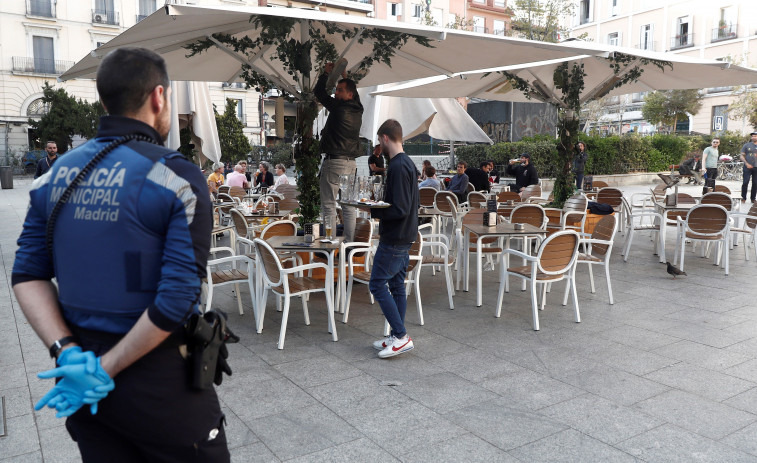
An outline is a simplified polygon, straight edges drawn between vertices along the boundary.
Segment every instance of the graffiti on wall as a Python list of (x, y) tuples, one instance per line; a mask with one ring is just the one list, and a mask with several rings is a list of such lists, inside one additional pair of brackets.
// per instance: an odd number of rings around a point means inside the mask
[(482, 129), (493, 142), (496, 143), (507, 141), (511, 138), (509, 137), (510, 127), (510, 122), (488, 122), (483, 125)]
[(555, 136), (557, 124), (557, 112), (552, 106), (545, 104), (516, 104), (514, 108), (513, 141), (517, 141), (525, 137), (531, 137), (535, 135), (544, 134)]
[(553, 106), (542, 103), (481, 102), (468, 104), (468, 113), (479, 125), (482, 129), (495, 143), (507, 141), (518, 141), (524, 137), (540, 134), (548, 134), (554, 136), (556, 132), (557, 120), (557, 112)]

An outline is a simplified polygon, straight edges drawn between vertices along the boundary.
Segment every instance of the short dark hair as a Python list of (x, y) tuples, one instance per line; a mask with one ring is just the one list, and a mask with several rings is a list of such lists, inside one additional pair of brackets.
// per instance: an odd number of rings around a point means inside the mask
[(456, 164), (456, 166), (462, 165), (465, 168), (469, 167), (468, 166), (467, 162), (463, 161), (458, 161)]
[(137, 112), (142, 106), (150, 93), (159, 85), (163, 86), (166, 91), (170, 84), (164, 59), (157, 54), (147, 49), (130, 47), (123, 47), (112, 51), (104, 57), (97, 71), (97, 90), (103, 103), (109, 114), (114, 115), (128, 115)]
[(430, 166), (426, 166), (424, 170), (426, 176), (428, 177), (432, 177), (436, 174), (436, 170), (433, 166), (429, 165)]
[(485, 166), (486, 167), (491, 163), (488, 161), (484, 161), (480, 163), (480, 168), (482, 168), (482, 170)]
[(356, 83), (352, 79), (344, 78), (340, 80), (339, 79), (338, 84), (344, 84), (347, 91), (351, 92), (353, 96), (352, 99), (360, 102), (359, 95), (357, 90)]
[(48, 140), (47, 142), (46, 140), (45, 146), (52, 143), (53, 145), (54, 143), (57, 147), (57, 142), (53, 140)]
[(717, 140), (720, 141), (720, 138), (718, 137), (713, 137), (711, 141)]
[(393, 119), (388, 119), (382, 123), (377, 132), (378, 136), (385, 135), (394, 142), (401, 142), (403, 137), (402, 128), (400, 124), (397, 120)]

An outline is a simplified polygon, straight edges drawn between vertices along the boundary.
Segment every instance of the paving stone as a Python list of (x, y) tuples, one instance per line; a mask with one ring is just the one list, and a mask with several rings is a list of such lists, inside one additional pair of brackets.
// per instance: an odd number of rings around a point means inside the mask
[(81, 461), (77, 444), (71, 438), (62, 422), (61, 425), (53, 428), (40, 430), (40, 437), (43, 457), (47, 461), (65, 463), (77, 463)]
[(757, 424), (753, 423), (745, 427), (722, 439), (721, 442), (753, 455), (757, 456)]
[(11, 417), (6, 420), (6, 426), (7, 436), (0, 438), (0, 454), (4, 458), (13, 457), (40, 450), (40, 446), (32, 413), (20, 416)]
[(370, 439), (363, 438), (335, 446), (290, 460), (289, 463), (306, 463), (311, 462), (315, 463), (326, 462), (336, 463), (373, 462), (393, 462), (398, 460), (369, 440)]
[(640, 402), (636, 406), (647, 414), (654, 416), (675, 425), (713, 439), (720, 439), (756, 421), (757, 416), (693, 394), (676, 390), (672, 390)]
[(15, 417), (32, 413), (33, 408), (30, 399), (28, 387), (19, 387), (17, 388), (0, 390), (0, 397), (5, 397), (5, 407), (4, 412), (6, 418)]
[(640, 376), (670, 365), (679, 362), (677, 360), (650, 352), (623, 345), (615, 342), (610, 342), (598, 349), (589, 349), (585, 355), (593, 360), (623, 371)]
[(276, 370), (297, 384), (304, 387), (325, 384), (343, 379), (360, 375), (362, 373), (359, 369), (340, 359), (329, 355), (326, 356), (300, 360), (281, 364), (275, 366)]
[(300, 408), (315, 404), (315, 400), (300, 388), (287, 379), (260, 382), (248, 385), (242, 384), (235, 388), (229, 388), (222, 397), (223, 402), (231, 409), (235, 411), (240, 418), (246, 422), (250, 420), (280, 413), (295, 408)]
[(492, 401), (484, 402), (451, 412), (444, 416), (463, 427), (478, 437), (504, 450), (509, 450), (526, 444), (567, 429), (567, 425), (532, 411), (510, 408), (507, 399), (497, 399)]
[(723, 403), (737, 409), (746, 411), (751, 413), (757, 415), (757, 387), (756, 387), (723, 401)]
[(506, 452), (494, 446), (471, 434), (466, 434), (445, 441), (428, 445), (401, 456), (400, 460), (406, 463), (436, 463), (442, 461), (457, 461), (489, 463), (494, 461), (504, 463), (515, 463), (519, 460), (511, 456)]
[(307, 388), (307, 393), (336, 413), (344, 417), (349, 417), (384, 409), (387, 404), (409, 403), (413, 402), (407, 396), (397, 391), (395, 387), (382, 386), (379, 380), (367, 375), (363, 375), (356, 377), (350, 378), (325, 385)]
[(586, 394), (539, 410), (541, 414), (562, 422), (583, 433), (611, 445), (663, 424), (663, 421), (646, 414), (634, 408), (622, 406), (592, 394)]
[(665, 346), (655, 350), (654, 352), (660, 355), (684, 361), (690, 364), (697, 365), (712, 370), (721, 371), (750, 359), (748, 355), (733, 351), (728, 348), (721, 349), (698, 343), (686, 340), (681, 340), (679, 342)]
[(524, 370), (524, 368), (507, 361), (485, 353), (478, 350), (472, 350), (431, 359), (431, 362), (436, 365), (469, 381), (476, 383), (504, 375), (511, 374)]
[(495, 394), (477, 385), (450, 373), (446, 372), (415, 380), (397, 387), (397, 390), (411, 398), (425, 405), (436, 412), (443, 413), (477, 403), (483, 402), (495, 398)]
[(231, 462), (236, 463), (277, 463), (281, 461), (273, 455), (269, 449), (262, 443), (259, 442), (258, 443), (236, 448), (230, 450), (231, 458)]
[(245, 446), (259, 442), (260, 441), (244, 422), (231, 410), (227, 407), (222, 406), (221, 410), (224, 414), (226, 419), (225, 430), (228, 446), (230, 449)]
[(753, 388), (756, 384), (735, 377), (682, 362), (651, 373), (644, 377), (680, 390), (687, 391), (719, 402)]
[(633, 462), (637, 461), (634, 457), (624, 452), (577, 431), (568, 429), (515, 449), (508, 452), (522, 461), (577, 462)]
[(715, 329), (723, 329), (746, 322), (746, 318), (726, 313), (717, 313), (710, 310), (695, 308), (686, 308), (672, 313), (665, 316), (675, 320), (684, 321), (688, 323), (700, 325)]
[(263, 443), (281, 460), (287, 460), (360, 438), (360, 433), (320, 403), (302, 408), (292, 408), (282, 413), (249, 420), (246, 423)]
[(753, 463), (757, 461), (755, 457), (727, 445), (679, 428), (670, 424), (666, 424), (617, 444), (617, 447), (645, 461), (667, 463), (688, 463), (693, 461), (705, 463), (711, 462), (716, 463), (724, 462), (735, 463), (748, 462)]
[(33, 452), (8, 458), (0, 458), (0, 462), (5, 463), (43, 463), (43, 459), (41, 451), (35, 451)]
[(631, 326), (624, 326), (605, 331), (599, 334), (599, 336), (615, 341), (615, 342), (648, 351), (679, 341), (680, 339), (666, 334), (658, 333), (648, 330)]
[(729, 368), (724, 371), (727, 374), (731, 375), (748, 380), (753, 382), (757, 382), (757, 359), (752, 359)]
[(511, 407), (535, 410), (581, 395), (585, 391), (545, 375), (528, 370), (524, 370), (510, 375), (505, 375), (484, 381), (481, 385), (501, 396), (509, 402)]
[(444, 370), (440, 367), (428, 361), (414, 355), (415, 349), (405, 354), (389, 359), (381, 359), (377, 357), (377, 352), (374, 348), (374, 357), (366, 360), (358, 361), (352, 363), (353, 366), (374, 377), (381, 381), (398, 381), (404, 383), (408, 383), (414, 380), (442, 373)]
[(563, 381), (576, 387), (595, 394), (622, 405), (630, 405), (661, 393), (669, 389), (668, 387), (656, 382), (626, 372), (608, 368), (580, 372), (566, 376)]

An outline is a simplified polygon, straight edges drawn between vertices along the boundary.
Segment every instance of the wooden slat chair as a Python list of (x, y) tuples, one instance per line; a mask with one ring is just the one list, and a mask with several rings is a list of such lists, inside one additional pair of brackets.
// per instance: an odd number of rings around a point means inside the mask
[[(451, 268), (455, 265), (456, 259), (456, 246), (450, 244), (450, 240), (448, 236), (443, 234), (428, 233), (426, 234), (421, 234), (422, 240), (421, 259), (421, 266), (432, 267), (432, 275), (435, 275), (435, 270), (440, 267), (443, 270), (449, 299), (450, 309), (454, 309), (453, 295), (455, 294), (455, 289), (459, 288), (461, 272), (458, 272), (457, 281), (457, 287), (454, 286), (452, 281)], [(424, 255), (423, 251), (427, 249), (431, 252)], [(423, 227), (428, 227), (428, 225), (422, 225), (419, 229)]]
[(729, 196), (732, 195), (731, 190), (727, 187), (721, 184), (716, 184), (714, 190), (714, 192), (720, 192), (728, 194)]
[(733, 208), (733, 202), (731, 196), (723, 192), (711, 192), (702, 196), (700, 200), (700, 204), (716, 204), (722, 206), (729, 212), (731, 212)]
[(423, 187), (419, 189), (419, 199), (420, 199), (419, 203), (420, 207), (431, 208), (435, 206), (434, 204), (435, 196), (438, 190), (434, 188), (428, 187)]
[[(518, 193), (510, 191), (502, 191), (497, 194), (497, 202), (504, 203), (508, 201), (514, 201), (515, 203), (519, 203), (526, 200), (521, 197)], [(534, 185), (537, 186), (539, 185)]]
[[(521, 204), (513, 209), (507, 219), (511, 223), (529, 224), (538, 228), (544, 229), (548, 223), (548, 219), (542, 206), (538, 204)], [(504, 249), (511, 249), (510, 243), (514, 240), (521, 241), (522, 245), (521, 250), (528, 251), (531, 249), (531, 244), (532, 240), (540, 240), (539, 236), (508, 236), (505, 240)], [(504, 254), (506, 261), (501, 265), (509, 267), (509, 254)], [(525, 281), (524, 279), (522, 290), (525, 290)], [(526, 265), (526, 261), (523, 261), (523, 265)]]
[[(623, 194), (621, 190), (611, 187), (606, 187), (599, 190), (595, 201), (599, 203), (606, 204), (612, 207), (615, 213), (622, 216), (623, 212), (622, 200)], [(619, 217), (618, 222), (620, 226), (618, 227), (623, 231), (624, 229), (624, 221), (622, 217)]]
[[(410, 257), (406, 273), (405, 283), (406, 287), (406, 295), (408, 297), (414, 286), (420, 326), (424, 324), (419, 283), (420, 268), (422, 243), (420, 233), (418, 233), (416, 239), (413, 243), (409, 251)], [(354, 283), (360, 283), (368, 285), (371, 278), (371, 270), (365, 270), (364, 263), (357, 263), (352, 255), (348, 255), (347, 265), (349, 278), (347, 287), (344, 320), (348, 317)], [(371, 248), (367, 253), (371, 255), (375, 253), (375, 248)], [(357, 271), (355, 266), (364, 268), (362, 271)], [(388, 331), (385, 327), (385, 331), (388, 336)], [(388, 326), (388, 322), (384, 325)]]
[(555, 214), (555, 218), (559, 215), (559, 222), (551, 222), (546, 225), (548, 230), (553, 231), (571, 229), (575, 230), (579, 232), (583, 232), (586, 218), (586, 211), (588, 202), (588, 198), (580, 193), (572, 196), (566, 200), (562, 209), (550, 208), (544, 208), (545, 212), (550, 216), (550, 212)]
[[(254, 315), (257, 321), (257, 313), (256, 294), (254, 286), (253, 271), (253, 264), (247, 256), (241, 255), (236, 255), (234, 249), (227, 247), (219, 247), (215, 248), (211, 248), (210, 253), (214, 255), (223, 252), (228, 252), (230, 256), (208, 260), (206, 269), (207, 275), (202, 281), (202, 291), (205, 295), (205, 311), (211, 308), (215, 287), (230, 284), (234, 284), (234, 294), (237, 299), (239, 314), (244, 315), (239, 288), (239, 283), (247, 283), (251, 298)], [(247, 264), (247, 272), (238, 267), (238, 264)], [(231, 268), (227, 268), (230, 263)]]
[(609, 186), (606, 182), (598, 180), (594, 180), (592, 183), (592, 188), (596, 188), (600, 189), (609, 187)]
[(438, 191), (435, 195), (434, 204), (434, 208), (440, 211), (440, 220), (449, 222), (450, 220), (455, 221), (457, 217), (459, 209), (458, 198), (454, 193), (447, 191)]
[(298, 199), (299, 195), (299, 191), (296, 185), (284, 184), (285, 185), (280, 185), (276, 188), (275, 192), (280, 195), (287, 199)]
[[(711, 204), (692, 206), (685, 218), (677, 217), (677, 229), (676, 254), (673, 261), (677, 261), (680, 252), (679, 269), (684, 270), (685, 245), (687, 241), (708, 243), (718, 243), (718, 250), (714, 259), (715, 264), (721, 263), (725, 270), (725, 274), (729, 275), (729, 245), (730, 223), (728, 211), (723, 206)], [(705, 251), (703, 246), (703, 256)]]
[(500, 284), (495, 316), (500, 317), (504, 294), (510, 275), (523, 279), (530, 283), (531, 291), (531, 302), (534, 330), (539, 330), (537, 283), (542, 285), (541, 296), (541, 310), (545, 309), (546, 287), (548, 283), (566, 280), (566, 291), (572, 291), (576, 322), (580, 322), (580, 315), (575, 284), (575, 264), (578, 254), (578, 249), (580, 238), (579, 234), (573, 230), (563, 230), (554, 233), (543, 241), (535, 257), (519, 251), (507, 249), (502, 252), (527, 260), (530, 265), (515, 267), (508, 267), (502, 266), (500, 270)]
[(233, 186), (229, 188), (228, 194), (233, 198), (237, 198), (241, 201), (246, 195), (247, 194), (244, 188), (237, 186)]
[[(367, 270), (369, 263), (369, 255), (373, 245), (372, 241), (374, 228), (371, 219), (361, 217), (357, 217), (356, 222), (353, 241), (340, 243), (339, 254), (339, 273), (343, 278), (341, 284), (345, 283), (344, 279), (347, 275), (347, 262), (352, 261), (355, 267), (362, 267), (363, 272)], [(343, 315), (342, 323), (347, 323), (348, 317), (348, 311), (345, 303), (336, 305), (341, 308)], [(314, 259), (319, 262), (326, 262), (326, 259), (321, 256), (315, 255)], [(339, 294), (337, 302), (341, 303), (342, 294)]]
[[(250, 227), (248, 224), (246, 219), (240, 211), (234, 208), (229, 211), (236, 233), (236, 241), (235, 245), (238, 253), (248, 255), (248, 257), (254, 258), (251, 239), (252, 239), (256, 227)], [(244, 251), (240, 251), (240, 245), (243, 246)]]
[(655, 201), (661, 201), (665, 199), (667, 187), (664, 183), (660, 183), (650, 190), (650, 192)]
[[(671, 226), (677, 226), (677, 218), (685, 218), (688, 212), (687, 210), (679, 211), (673, 211), (667, 211), (664, 215), (666, 221), (666, 225)], [(696, 204), (697, 202), (695, 198), (688, 194), (684, 193), (678, 193), (677, 198), (677, 204)]]
[[(502, 251), (502, 238), (495, 236), (489, 236), (482, 239), (482, 255), (487, 257), (487, 261), (493, 268), (494, 264), (494, 257), (497, 257)], [(462, 219), (462, 224), (483, 224), (483, 215), (488, 211), (484, 208), (471, 209)], [(458, 231), (458, 239), (462, 246), (469, 246), (469, 253), (477, 253), (476, 244), (479, 236), (471, 232), (467, 244), (464, 240), (464, 235), (461, 227)], [(458, 253), (463, 260), (465, 256), (465, 251), (463, 247)]]
[(522, 202), (542, 202), (547, 201), (541, 197), (542, 191), (540, 185), (535, 184), (527, 187), (519, 194), (521, 198)]
[(471, 209), (486, 208), (487, 196), (480, 192), (473, 191), (468, 194), (467, 199), (468, 207)]
[[(590, 237), (580, 239), (580, 244), (585, 246), (585, 252), (580, 252), (576, 261), (576, 265), (581, 264), (587, 264), (589, 270), (591, 293), (596, 293), (595, 289), (592, 265), (600, 265), (604, 266), (610, 305), (614, 304), (609, 268), (609, 264), (614, 241), (615, 232), (617, 231), (619, 219), (614, 215), (606, 215), (597, 223)], [(563, 303), (563, 305), (567, 305), (568, 292), (566, 292)]]
[(757, 259), (757, 203), (753, 203), (750, 209), (747, 213), (731, 212), (730, 216), (735, 220), (743, 219), (743, 223), (739, 225), (732, 225), (730, 229), (732, 235), (732, 241), (735, 242), (739, 234), (743, 237), (742, 243), (745, 251), (745, 259), (749, 261), (749, 251), (748, 249), (750, 244), (755, 248), (755, 256)]
[[(624, 210), (624, 219), (626, 223), (627, 234), (623, 252), (624, 261), (627, 261), (634, 235), (638, 231), (650, 231), (655, 239), (655, 250), (659, 257), (661, 263), (665, 261), (665, 257), (664, 238), (660, 232), (660, 226), (664, 220), (663, 215), (652, 210), (648, 210), (642, 209), (637, 212), (633, 210), (627, 199), (623, 198), (622, 203)], [(647, 217), (650, 221), (646, 222)]]
[(466, 187), (466, 192), (469, 193), (475, 191), (475, 187), (469, 182)]
[(255, 250), (261, 262), (261, 273), (263, 277), (263, 293), (259, 306), (259, 315), (257, 323), (257, 333), (262, 332), (268, 289), (272, 290), (276, 294), (284, 298), (284, 306), (282, 316), (281, 327), (278, 344), (278, 349), (283, 349), (291, 297), (296, 296), (302, 296), (302, 301), (305, 324), (310, 325), (307, 301), (306, 295), (317, 292), (325, 292), (328, 317), (328, 324), (332, 334), (333, 341), (338, 341), (334, 317), (334, 306), (328, 286), (333, 283), (323, 280), (319, 280), (305, 276), (303, 272), (314, 269), (326, 269), (326, 264), (314, 263), (300, 265), (290, 268), (284, 268), (278, 256), (270, 246), (263, 239), (257, 238), (254, 241)]
[(221, 194), (228, 194), (231, 187), (228, 185), (222, 185), (218, 187), (218, 193)]

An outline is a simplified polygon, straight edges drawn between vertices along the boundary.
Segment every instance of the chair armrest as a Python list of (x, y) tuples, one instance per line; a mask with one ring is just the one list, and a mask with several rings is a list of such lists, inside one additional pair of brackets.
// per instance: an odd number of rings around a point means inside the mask
[(515, 250), (511, 249), (506, 249), (502, 251), (502, 254), (510, 254), (516, 257), (520, 257), (526, 260), (533, 262), (537, 260), (537, 258), (538, 257), (529, 255), (520, 251)]
[(233, 256), (216, 259), (210, 260), (207, 261), (207, 266), (212, 266), (230, 262), (234, 262), (241, 261), (251, 263), (251, 259), (243, 255)]
[(591, 239), (592, 238), (586, 239), (581, 238), (583, 239), (580, 239), (580, 244), (598, 244), (613, 245), (613, 241), (611, 240)]
[(301, 272), (305, 270), (316, 269), (321, 268), (328, 271), (328, 265), (321, 263), (309, 263), (311, 264), (306, 264), (290, 268), (286, 268), (282, 269), (281, 273), (288, 274)]
[(557, 208), (543, 208), (544, 211), (557, 211), (561, 213), (561, 216), (563, 211), (564, 210)]
[(229, 252), (232, 256), (236, 255), (236, 254), (235, 250), (230, 247), (216, 247), (210, 249), (210, 253), (227, 252)]

